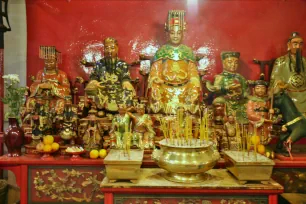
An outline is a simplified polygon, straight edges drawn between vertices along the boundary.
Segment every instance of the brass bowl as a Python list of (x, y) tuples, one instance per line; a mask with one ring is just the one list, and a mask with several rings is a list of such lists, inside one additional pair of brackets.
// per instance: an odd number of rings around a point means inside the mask
[[(153, 153), (152, 152), (152, 157), (158, 165), (159, 167), (169, 171), (163, 175), (166, 179), (174, 182), (193, 183), (200, 182), (206, 179), (205, 172), (213, 168), (219, 159), (220, 157), (218, 151), (213, 149), (213, 143), (209, 141), (204, 141), (201, 145), (199, 140), (192, 140), (192, 146), (180, 146), (168, 144), (165, 139), (159, 142), (161, 150), (155, 149)], [(174, 139), (174, 144), (178, 143)]]

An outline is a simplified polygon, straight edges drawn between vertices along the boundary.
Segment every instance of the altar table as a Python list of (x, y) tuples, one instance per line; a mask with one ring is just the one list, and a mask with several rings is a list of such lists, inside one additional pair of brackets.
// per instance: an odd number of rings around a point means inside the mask
[(206, 173), (207, 179), (203, 182), (191, 184), (170, 182), (162, 177), (166, 172), (165, 170), (158, 168), (142, 168), (141, 174), (137, 183), (133, 183), (126, 181), (121, 181), (114, 183), (110, 183), (107, 177), (104, 178), (100, 186), (102, 191), (104, 194), (104, 202), (108, 204), (128, 204), (132, 203), (149, 204), (161, 204), (165, 203), (169, 204), (202, 203), (208, 204), (221, 203), (239, 203), (243, 201), (247, 203), (262, 203), (277, 204), (277, 195), (283, 193), (283, 187), (272, 179), (265, 184), (261, 184), (260, 182), (253, 182), (242, 185), (236, 180), (232, 174), (225, 169), (214, 169), (210, 170)]

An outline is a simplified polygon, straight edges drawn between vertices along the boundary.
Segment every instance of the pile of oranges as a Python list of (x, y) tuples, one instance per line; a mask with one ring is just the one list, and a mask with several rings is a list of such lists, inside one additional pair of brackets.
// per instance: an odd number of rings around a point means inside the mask
[(36, 150), (40, 151), (47, 152), (57, 151), (59, 148), (59, 144), (55, 142), (54, 141), (54, 137), (50, 135), (48, 135), (43, 137), (43, 142), (40, 142), (40, 143), (36, 145)]

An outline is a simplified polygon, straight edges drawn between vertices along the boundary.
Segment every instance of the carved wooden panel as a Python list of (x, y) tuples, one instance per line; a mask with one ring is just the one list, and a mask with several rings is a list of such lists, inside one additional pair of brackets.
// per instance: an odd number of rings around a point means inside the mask
[(126, 195), (114, 194), (114, 203), (117, 204), (268, 204), (268, 197), (266, 196), (224, 196), (220, 195), (216, 196), (207, 196), (201, 195), (197, 196), (181, 195), (166, 195), (168, 194), (162, 195)]
[(66, 166), (31, 166), (28, 173), (29, 175), (28, 190), (29, 188), (28, 199), (28, 204), (38, 204), (48, 202), (48, 204), (57, 203), (74, 203), (78, 202), (83, 203), (103, 203), (103, 199), (104, 197), (100, 190), (100, 184), (104, 176), (104, 167), (88, 167)]

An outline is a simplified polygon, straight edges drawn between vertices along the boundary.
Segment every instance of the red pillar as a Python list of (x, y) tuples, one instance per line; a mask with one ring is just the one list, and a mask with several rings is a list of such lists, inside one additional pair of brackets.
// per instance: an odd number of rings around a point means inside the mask
[(21, 173), (20, 177), (21, 175), (20, 192), (20, 203), (23, 204), (27, 204), (28, 202), (28, 166), (26, 165), (21, 165), (21, 172), (19, 173)]
[(269, 204), (278, 204), (278, 195), (276, 194), (271, 194), (273, 195), (269, 195)]
[(104, 203), (107, 204), (113, 204), (113, 193), (104, 193)]

